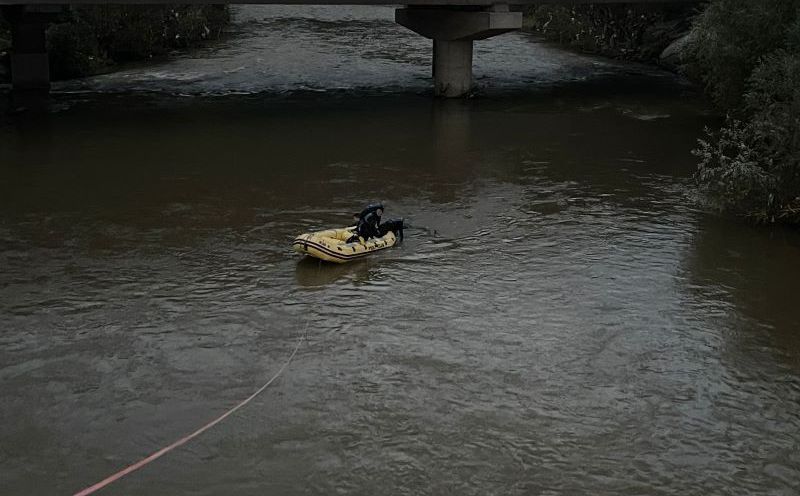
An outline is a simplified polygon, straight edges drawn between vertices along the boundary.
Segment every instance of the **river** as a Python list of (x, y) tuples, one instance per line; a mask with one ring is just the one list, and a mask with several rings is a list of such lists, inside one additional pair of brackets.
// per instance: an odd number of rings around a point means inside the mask
[[(391, 7), (238, 7), (230, 35), (221, 43), (154, 64), (132, 66), (108, 75), (57, 84), (46, 112), (3, 113), (0, 131), (0, 493), (12, 495), (72, 494), (192, 431), (249, 395), (282, 367), (299, 341), (298, 353), (279, 379), (252, 403), (195, 440), (109, 487), (100, 494), (629, 495), (797, 495), (800, 484), (800, 234), (789, 229), (752, 227), (711, 215), (700, 205), (692, 181), (694, 140), (718, 120), (694, 87), (659, 70), (568, 53), (521, 32), (477, 43), (475, 56), (476, 98), (439, 102), (430, 97), (430, 43), (393, 24)], [(384, 200), (388, 217), (404, 217), (410, 226), (402, 245), (361, 262), (334, 267), (299, 258), (289, 247), (295, 234), (349, 222), (349, 213), (374, 200)]]

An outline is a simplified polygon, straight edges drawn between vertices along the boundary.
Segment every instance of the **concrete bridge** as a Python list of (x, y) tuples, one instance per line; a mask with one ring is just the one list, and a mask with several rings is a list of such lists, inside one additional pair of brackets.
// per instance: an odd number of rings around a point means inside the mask
[[(472, 87), (472, 70), (473, 42), (522, 28), (522, 13), (511, 9), (508, 0), (301, 0), (0, 0), (3, 16), (10, 22), (12, 29), (11, 73), (14, 90), (33, 90), (48, 91), (50, 84), (49, 66), (45, 37), (47, 24), (56, 20), (69, 5), (108, 4), (241, 4), (326, 5), (402, 5), (395, 10), (395, 22), (433, 41), (433, 65), (434, 95), (444, 97), (459, 97), (467, 95)], [(514, 6), (538, 4), (590, 4), (619, 3), (619, 0), (510, 0)], [(625, 3), (688, 3), (698, 0), (631, 0)]]

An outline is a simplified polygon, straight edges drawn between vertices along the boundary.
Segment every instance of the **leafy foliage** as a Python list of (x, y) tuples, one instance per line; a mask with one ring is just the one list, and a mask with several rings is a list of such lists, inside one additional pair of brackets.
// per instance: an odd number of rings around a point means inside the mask
[(76, 7), (69, 22), (52, 26), (48, 31), (48, 41), (52, 72), (55, 78), (74, 77), (98, 72), (115, 62), (138, 60), (163, 55), (174, 49), (184, 49), (204, 40), (218, 38), (229, 17), (228, 8), (217, 6), (200, 6), (178, 5), (161, 6), (151, 5), (102, 5)]
[[(696, 178), (712, 204), (721, 210), (749, 216), (760, 222), (782, 221), (800, 224), (800, 11), (794, 10), (790, 16), (790, 24), (781, 30), (782, 38), (759, 56), (746, 81), (738, 83), (730, 81), (719, 83), (726, 86), (716, 91), (725, 92), (733, 91), (734, 84), (740, 84), (744, 89), (737, 112), (743, 119), (729, 117), (724, 127), (717, 133), (709, 133), (708, 139), (701, 141), (695, 153), (701, 158)], [(752, 42), (742, 37), (740, 44), (744, 46), (765, 46), (763, 39)], [(774, 40), (774, 33), (763, 33), (760, 37)], [(713, 77), (720, 77), (723, 71), (713, 72)], [(730, 21), (738, 25), (741, 20)], [(721, 0), (719, 5), (730, 0)], [(741, 58), (738, 63), (746, 64)]]
[(735, 119), (729, 119), (728, 124), (717, 133), (708, 132), (709, 138), (699, 140), (699, 146), (694, 152), (701, 160), (696, 177), (700, 185), (709, 196), (710, 203), (721, 211), (729, 211), (761, 218), (767, 217), (770, 204), (769, 192), (774, 186), (774, 177), (768, 173), (763, 161), (769, 159), (759, 154), (753, 145), (758, 139), (757, 133), (752, 123), (744, 123)]
[(68, 78), (79, 77), (100, 72), (111, 64), (111, 60), (106, 57), (95, 37), (92, 27), (84, 22), (69, 22), (71, 23), (57, 24), (50, 28), (48, 34), (48, 49), (51, 74), (58, 78)]
[(693, 50), (694, 70), (706, 83), (710, 93), (722, 108), (735, 109), (741, 105), (748, 79), (762, 57), (782, 46), (786, 40), (787, 32), (796, 16), (800, 0), (715, 0), (698, 18), (694, 29)]
[(657, 58), (667, 45), (680, 34), (687, 31), (690, 27), (689, 19), (696, 7), (692, 5), (678, 5), (670, 4), (656, 5), (616, 4), (612, 5), (591, 4), (587, 5), (559, 6), (544, 5), (531, 8), (527, 13), (526, 20), (528, 28), (539, 32), (552, 41), (569, 44), (581, 50), (623, 58), (650, 60)]

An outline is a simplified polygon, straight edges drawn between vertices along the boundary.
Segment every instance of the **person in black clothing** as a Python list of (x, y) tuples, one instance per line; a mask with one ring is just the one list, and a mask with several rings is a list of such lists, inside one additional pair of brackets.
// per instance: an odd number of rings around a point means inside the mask
[(404, 219), (392, 219), (385, 222), (381, 222), (381, 218), (384, 211), (384, 207), (382, 203), (376, 203), (368, 206), (358, 214), (354, 214), (357, 224), (354, 233), (346, 242), (351, 243), (360, 241), (364, 242), (371, 238), (377, 238), (385, 236), (388, 232), (393, 232), (402, 242), (403, 238)]
[(379, 237), (387, 233), (381, 231), (381, 217), (383, 213), (383, 204), (377, 203), (368, 206), (355, 216), (358, 220), (355, 233), (347, 242), (355, 242), (360, 238), (365, 241), (374, 237)]

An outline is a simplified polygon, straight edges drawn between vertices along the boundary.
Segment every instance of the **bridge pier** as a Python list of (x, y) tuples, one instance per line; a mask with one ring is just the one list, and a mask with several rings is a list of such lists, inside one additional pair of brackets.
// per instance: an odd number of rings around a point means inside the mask
[(472, 65), (473, 41), (487, 38), (522, 28), (522, 12), (510, 12), (507, 5), (494, 5), (489, 7), (447, 7), (443, 6), (427, 7), (410, 6), (396, 9), (395, 18), (397, 23), (421, 35), (433, 40), (433, 74), (435, 95), (442, 97), (466, 97), (472, 89)]
[(472, 87), (472, 66), (473, 44), (472, 40), (458, 40), (450, 41), (433, 39), (433, 66), (434, 92), (437, 96), (452, 97), (457, 97), (469, 94)]
[(22, 22), (12, 26), (12, 51), (10, 56), (12, 85), (15, 90), (50, 90), (50, 76), (48, 55), (46, 49), (46, 39), (45, 35), (47, 23), (43, 20), (33, 22)]
[(12, 47), (10, 57), (12, 86), (13, 90), (25, 90), (48, 91), (50, 87), (50, 79), (49, 62), (46, 44), (46, 33), (48, 22), (62, 11), (62, 7), (13, 5), (5, 7), (2, 12), (11, 25)]

